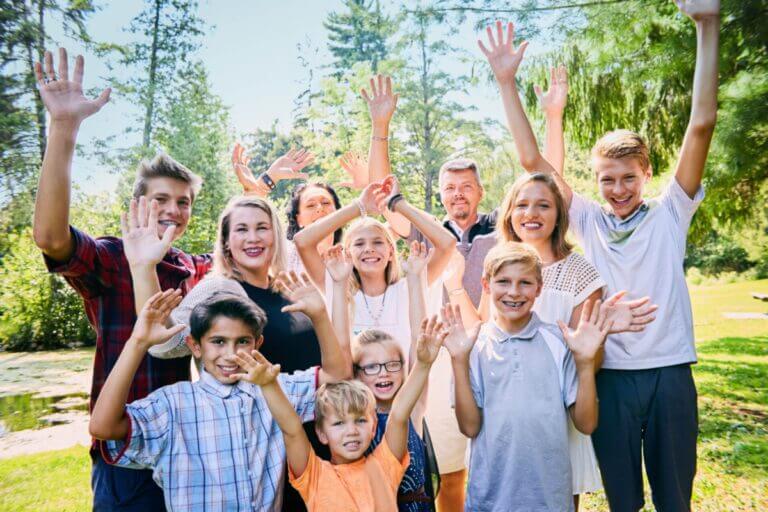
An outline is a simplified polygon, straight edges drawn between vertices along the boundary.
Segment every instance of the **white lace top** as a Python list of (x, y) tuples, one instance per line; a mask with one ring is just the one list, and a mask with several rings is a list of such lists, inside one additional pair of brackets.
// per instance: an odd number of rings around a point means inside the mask
[(555, 323), (559, 320), (569, 324), (573, 310), (595, 291), (605, 287), (605, 283), (593, 265), (578, 253), (572, 253), (565, 258), (543, 268), (543, 288), (540, 296), (535, 302), (533, 309), (545, 323)]

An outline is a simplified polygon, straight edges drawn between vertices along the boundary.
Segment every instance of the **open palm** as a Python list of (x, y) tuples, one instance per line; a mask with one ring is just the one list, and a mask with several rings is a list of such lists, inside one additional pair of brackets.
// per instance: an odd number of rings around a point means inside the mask
[(496, 26), (496, 37), (490, 26), (486, 27), (486, 31), (490, 48), (487, 48), (481, 40), (478, 40), (478, 44), (481, 50), (486, 57), (498, 82), (503, 83), (513, 81), (524, 55), (528, 42), (523, 42), (516, 50), (513, 44), (514, 34), (514, 27), (512, 23), (507, 23), (507, 28), (506, 41), (505, 39), (501, 21), (497, 21)]
[(720, 0), (676, 0), (675, 3), (680, 11), (694, 20), (699, 20), (707, 17), (718, 16), (720, 12)]
[(392, 93), (392, 82), (390, 77), (385, 77), (378, 74), (375, 81), (372, 77), (370, 81), (371, 94), (366, 89), (362, 89), (361, 93), (368, 106), (371, 119), (374, 124), (388, 124), (392, 117), (397, 104), (398, 95)]
[(480, 323), (469, 332), (466, 331), (461, 316), (459, 306), (449, 306), (442, 307), (441, 313), (447, 334), (444, 345), (453, 359), (457, 359), (464, 358), (468, 358), (478, 336)]
[(369, 170), (367, 160), (357, 153), (351, 151), (344, 154), (339, 160), (341, 167), (351, 177), (352, 181), (341, 182), (337, 185), (340, 187), (345, 187), (360, 190), (364, 189), (369, 184)]
[(176, 228), (172, 225), (168, 226), (163, 234), (162, 238), (158, 236), (158, 206), (157, 201), (153, 200), (148, 207), (146, 198), (142, 196), (138, 201), (132, 198), (128, 215), (124, 213), (121, 217), (122, 238), (125, 255), (127, 260), (132, 267), (145, 266), (153, 266), (159, 263), (163, 259), (170, 248)]
[(417, 360), (422, 363), (428, 364), (432, 364), (438, 356), (440, 348), (443, 344), (449, 331), (445, 329), (443, 324), (438, 320), (436, 315), (422, 320), (421, 329), (417, 341), (416, 352)]
[(178, 324), (168, 328), (166, 324), (170, 314), (180, 303), (182, 299), (180, 290), (169, 289), (152, 296), (143, 307), (138, 316), (131, 336), (142, 344), (147, 347), (161, 343), (176, 335), (186, 327), (182, 324)]
[(328, 249), (323, 256), (325, 267), (334, 282), (346, 282), (352, 274), (353, 266), (351, 258), (340, 243)]
[(308, 276), (303, 272), (299, 277), (294, 271), (289, 272), (280, 272), (277, 283), (285, 296), (292, 304), (282, 308), (282, 312), (302, 312), (311, 318), (323, 313), (325, 310), (325, 301), (317, 288), (310, 280)]

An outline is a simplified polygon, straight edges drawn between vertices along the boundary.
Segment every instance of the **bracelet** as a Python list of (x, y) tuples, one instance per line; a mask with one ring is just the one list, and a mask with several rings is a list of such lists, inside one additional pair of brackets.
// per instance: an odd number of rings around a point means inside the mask
[(395, 204), (401, 200), (404, 200), (403, 194), (399, 193), (393, 196), (388, 200), (387, 207), (390, 211), (394, 211), (394, 208)]
[(367, 212), (361, 201), (359, 199), (355, 201), (357, 205), (360, 213), (361, 218), (363, 218), (367, 217)]
[(448, 293), (449, 296), (456, 295), (460, 294), (464, 292), (464, 288), (463, 287), (452, 290), (451, 289)]
[(273, 190), (276, 186), (274, 181), (272, 179), (268, 174), (267, 172), (263, 172), (259, 177), (269, 188), (269, 190)]
[(388, 137), (384, 137), (373, 135), (371, 135), (372, 140), (379, 141), (388, 141), (389, 139)]

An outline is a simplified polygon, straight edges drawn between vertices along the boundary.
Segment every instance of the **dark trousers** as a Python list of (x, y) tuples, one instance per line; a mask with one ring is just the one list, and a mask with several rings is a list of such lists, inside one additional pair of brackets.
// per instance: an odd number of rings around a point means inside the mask
[(108, 464), (97, 454), (93, 454), (93, 459), (91, 483), (93, 494), (93, 512), (121, 511), (152, 512), (166, 512), (165, 504), (162, 489), (152, 480), (152, 470), (138, 470), (119, 467)]
[(597, 375), (596, 380), (599, 403), (599, 423), (592, 438), (610, 508), (614, 512), (636, 512), (644, 506), (641, 452), (643, 457), (655, 507), (659, 512), (672, 512), (689, 511), (696, 466), (696, 447), (698, 428), (697, 393), (689, 364), (644, 370), (601, 370)]

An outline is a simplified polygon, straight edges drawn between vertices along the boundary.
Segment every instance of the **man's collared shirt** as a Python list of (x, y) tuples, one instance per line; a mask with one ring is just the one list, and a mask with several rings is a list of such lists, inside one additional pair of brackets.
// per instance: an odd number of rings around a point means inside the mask
[[(49, 271), (60, 274), (83, 299), (87, 316), (96, 333), (96, 349), (89, 405), (92, 409), (109, 373), (115, 364), (133, 328), (136, 318), (132, 279), (121, 239), (113, 237), (92, 238), (83, 232), (71, 227), (75, 248), (69, 261), (63, 263), (54, 261), (44, 256)], [(129, 391), (128, 402), (145, 397), (153, 391), (167, 385), (184, 380), (189, 380), (190, 356), (173, 359), (158, 359), (147, 355), (137, 370)], [(184, 295), (208, 272), (212, 263), (209, 255), (191, 256), (172, 247), (156, 268), (161, 289), (180, 289)], [(98, 452), (95, 442), (91, 452)]]
[[(152, 469), (154, 479), (163, 490), (168, 510), (243, 510), (276, 511), (280, 508), (286, 461), (286, 452), (282, 433), (268, 408), (260, 387), (243, 381), (233, 385), (222, 384), (202, 369), (200, 380), (194, 383), (182, 382), (161, 388), (143, 399), (128, 404), (125, 411), (130, 420), (130, 429), (125, 441), (107, 441), (102, 443), (102, 454), (106, 461), (124, 467)], [(278, 382), (303, 423), (314, 419), (314, 395), (317, 385), (318, 367), (290, 374), (279, 374)]]

